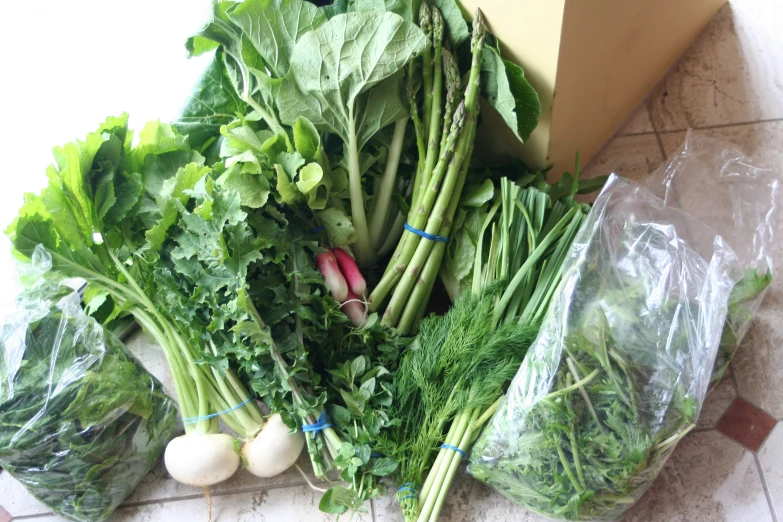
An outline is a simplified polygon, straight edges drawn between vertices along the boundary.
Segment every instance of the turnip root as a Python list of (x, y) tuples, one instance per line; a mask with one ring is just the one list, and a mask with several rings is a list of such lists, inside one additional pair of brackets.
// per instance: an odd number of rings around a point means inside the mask
[(267, 421), (261, 431), (256, 437), (245, 444), (242, 449), (242, 454), (245, 460), (247, 469), (253, 474), (260, 477), (272, 477), (286, 470), (296, 462), (305, 444), (305, 435), (299, 431), (291, 433), (279, 414), (273, 414)]
[(240, 458), (234, 448), (235, 439), (231, 435), (218, 433), (205, 435), (194, 432), (174, 438), (168, 444), (165, 451), (164, 459), (167, 470), (172, 477), (182, 483), (193, 486), (206, 487), (224, 481), (233, 475), (239, 467)]

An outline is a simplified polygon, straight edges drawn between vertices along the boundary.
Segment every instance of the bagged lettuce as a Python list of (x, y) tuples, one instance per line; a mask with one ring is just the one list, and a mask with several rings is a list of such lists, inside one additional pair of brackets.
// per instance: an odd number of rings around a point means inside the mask
[(133, 490), (139, 482), (157, 463), (168, 441), (181, 432), (176, 403), (165, 394), (160, 383), (139, 364), (116, 337), (83, 312), (78, 293), (62, 282), (47, 276), (48, 254), (40, 248), (34, 257), (40, 269), (34, 283), (21, 293), (14, 308), (0, 316), (0, 466), (28, 488), (29, 492), (59, 515), (75, 521), (92, 522), (105, 520)]

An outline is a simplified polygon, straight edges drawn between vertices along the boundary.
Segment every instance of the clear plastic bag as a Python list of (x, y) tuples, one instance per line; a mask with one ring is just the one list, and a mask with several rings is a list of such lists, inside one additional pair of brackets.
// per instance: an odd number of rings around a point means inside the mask
[(65, 282), (47, 276), (50, 260), (46, 251), (38, 250), (33, 257), (34, 265), (25, 277), (34, 281), (20, 295), (15, 306), (0, 317), (0, 466), (27, 487), (28, 491), (56, 513), (71, 520), (90, 522), (105, 520), (133, 490), (138, 483), (157, 463), (168, 441), (181, 432), (176, 403), (165, 394), (160, 383), (138, 363), (119, 340), (82, 311), (78, 294)]
[[(706, 224), (726, 241), (736, 254), (744, 273), (743, 277), (733, 290), (730, 297), (727, 317), (713, 371), (711, 385), (716, 384), (723, 375), (759, 308), (773, 276), (772, 253), (780, 203), (780, 178), (778, 173), (759, 164), (732, 145), (720, 140), (689, 132), (681, 148), (652, 174), (645, 185), (652, 193), (662, 199), (667, 207), (678, 209)], [(694, 236), (694, 242), (702, 239)]]
[(613, 175), (609, 179), (572, 246), (563, 271), (563, 279), (537, 337), (501, 405), (474, 446), (468, 472), (529, 509), (562, 520), (616, 520), (653, 482), (677, 442), (694, 427), (710, 382), (732, 291), (752, 260), (769, 268), (768, 253), (743, 251), (738, 257), (726, 239), (705, 223), (722, 225), (708, 215), (708, 188), (690, 185), (693, 170), (711, 175), (710, 184), (725, 184), (730, 206), (720, 209), (728, 237), (768, 245), (775, 200), (756, 192), (778, 187), (776, 178), (766, 178), (766, 171), (750, 166), (740, 154), (721, 143), (689, 139), (684, 148), (666, 165), (664, 177), (650, 183), (666, 200), (657, 197), (648, 189)]

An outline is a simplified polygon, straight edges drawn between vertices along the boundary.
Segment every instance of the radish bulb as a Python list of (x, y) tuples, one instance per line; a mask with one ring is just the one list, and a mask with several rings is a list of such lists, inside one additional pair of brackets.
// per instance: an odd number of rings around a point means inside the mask
[(324, 277), (326, 285), (336, 301), (342, 302), (347, 298), (348, 290), (348, 286), (345, 278), (341, 272), (334, 254), (330, 251), (317, 254), (316, 263), (318, 268)]
[(341, 309), (351, 321), (354, 327), (359, 328), (363, 327), (366, 323), (366, 308), (363, 302), (356, 294), (349, 290), (347, 300), (340, 305)]
[(337, 261), (339, 268), (346, 280), (350, 291), (359, 296), (364, 296), (366, 292), (366, 282), (353, 257), (340, 248), (335, 248), (331, 250)]
[(218, 433), (212, 434), (201, 434), (193, 432), (172, 439), (167, 445), (164, 456), (164, 460), (168, 473), (179, 482), (192, 486), (205, 487), (224, 481), (233, 475), (239, 467), (240, 458), (234, 448), (235, 439), (231, 435)]
[(292, 433), (279, 414), (273, 414), (267, 421), (259, 434), (244, 445), (241, 451), (246, 463), (246, 468), (253, 474), (259, 477), (272, 477), (281, 473), (294, 464), (298, 459), (305, 444), (305, 435), (299, 431)]

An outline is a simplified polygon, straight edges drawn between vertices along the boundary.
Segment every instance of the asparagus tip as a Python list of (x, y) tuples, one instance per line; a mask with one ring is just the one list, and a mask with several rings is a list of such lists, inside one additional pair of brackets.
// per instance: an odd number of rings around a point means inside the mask
[(427, 2), (422, 2), (419, 14), (419, 25), (424, 32), (428, 37), (431, 36), (432, 25), (432, 21), (431, 10)]
[(443, 38), (444, 23), (442, 15), (440, 11), (437, 7), (433, 6), (430, 9), (432, 29), (433, 29), (433, 40), (436, 42), (442, 42)]
[(486, 32), (486, 20), (480, 8), (477, 8), (473, 23), (472, 46), (472, 51), (475, 53), (483, 47), (483, 43)]

